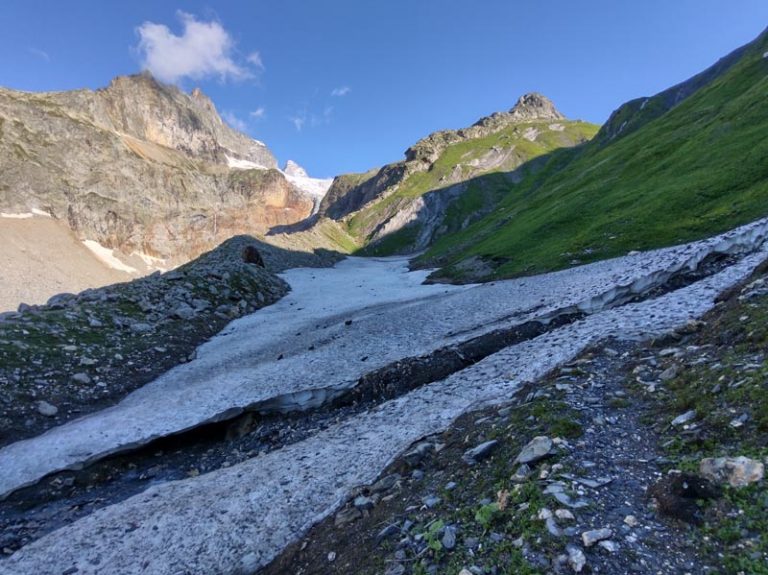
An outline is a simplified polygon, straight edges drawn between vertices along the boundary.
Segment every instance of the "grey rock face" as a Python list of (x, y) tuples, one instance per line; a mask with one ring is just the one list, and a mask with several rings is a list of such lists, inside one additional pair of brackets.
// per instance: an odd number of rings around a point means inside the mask
[(188, 95), (175, 87), (161, 84), (148, 75), (117, 77), (105, 89), (49, 93), (27, 93), (0, 88), (0, 171), (4, 176), (0, 191), (0, 210), (12, 213), (27, 213), (37, 209), (69, 225), (79, 239), (90, 239), (129, 255), (136, 251), (163, 258), (171, 265), (184, 263), (236, 234), (264, 233), (272, 226), (290, 224), (309, 216), (315, 200), (291, 184), (277, 168), (274, 157), (264, 144), (226, 126), (210, 100), (197, 89)]

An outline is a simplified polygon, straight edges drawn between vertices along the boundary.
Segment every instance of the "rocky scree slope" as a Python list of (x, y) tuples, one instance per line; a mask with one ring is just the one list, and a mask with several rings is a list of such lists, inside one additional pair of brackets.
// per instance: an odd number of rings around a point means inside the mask
[(39, 209), (69, 226), (82, 239), (91, 239), (130, 255), (134, 250), (166, 259), (171, 266), (182, 263), (238, 233), (265, 233), (271, 226), (296, 222), (313, 212), (314, 199), (284, 177), (266, 146), (225, 125), (211, 101), (197, 89), (188, 95), (177, 88), (161, 84), (146, 74), (116, 78), (104, 89), (48, 93), (28, 93), (0, 88), (0, 211), (19, 214)]
[(518, 172), (520, 182), (511, 182), (496, 210), (464, 229), (438, 239), (417, 263), (429, 267), (444, 266), (434, 277), (452, 281), (470, 281), (536, 273), (623, 254), (705, 237), (768, 214), (768, 145), (762, 135), (768, 125), (768, 110), (764, 104), (768, 91), (768, 32), (693, 78), (655, 96), (635, 100), (617, 109), (593, 141), (580, 147), (552, 152), (542, 163), (524, 166)]
[[(411, 252), (425, 248), (437, 237), (464, 228), (471, 222), (492, 210), (512, 181), (517, 178), (515, 170), (520, 165), (556, 148), (573, 146), (592, 138), (598, 127), (584, 122), (567, 120), (545, 96), (527, 93), (511, 110), (483, 118), (469, 128), (436, 132), (419, 141), (405, 152), (405, 160), (365, 173), (338, 176), (321, 202), (317, 219), (318, 225), (327, 225), (327, 220), (338, 222), (339, 233), (349, 235), (352, 245), (368, 246), (363, 253), (380, 255)], [(492, 174), (480, 183), (475, 178), (480, 174)]]

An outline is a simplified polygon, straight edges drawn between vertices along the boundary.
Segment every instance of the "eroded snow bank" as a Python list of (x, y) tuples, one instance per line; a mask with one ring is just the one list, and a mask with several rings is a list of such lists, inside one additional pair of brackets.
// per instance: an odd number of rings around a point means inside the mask
[(592, 264), (551, 274), (474, 286), (419, 285), (428, 271), (407, 273), (404, 259), (364, 260), (350, 257), (332, 269), (291, 270), (284, 275), (294, 290), (278, 303), (235, 322), (219, 336), (199, 348), (197, 359), (174, 369), (125, 398), (120, 404), (48, 431), (41, 436), (11, 444), (0, 450), (0, 497), (56, 471), (87, 464), (114, 453), (129, 450), (160, 437), (189, 430), (202, 424), (233, 417), (248, 409), (286, 411), (315, 407), (354, 386), (362, 375), (407, 357), (419, 356), (493, 330), (536, 319), (549, 319), (578, 309), (592, 313), (631, 299), (677, 270), (693, 265), (717, 249), (726, 252), (754, 247), (763, 241), (768, 223), (762, 221), (707, 241)]

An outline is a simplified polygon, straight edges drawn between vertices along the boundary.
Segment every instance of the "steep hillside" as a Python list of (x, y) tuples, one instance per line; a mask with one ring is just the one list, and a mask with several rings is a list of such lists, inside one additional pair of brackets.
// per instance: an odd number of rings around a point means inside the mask
[(137, 252), (165, 259), (167, 265), (182, 263), (237, 233), (265, 233), (270, 227), (299, 221), (312, 213), (318, 193), (304, 192), (301, 177), (293, 183), (279, 169), (268, 147), (225, 125), (211, 101), (197, 89), (188, 95), (177, 88), (160, 84), (147, 74), (115, 78), (106, 89), (51, 93), (26, 93), (0, 88), (0, 210), (7, 213), (27, 213), (38, 210), (67, 223), (80, 240), (92, 240), (126, 255)]
[[(591, 138), (598, 128), (585, 122), (566, 120), (548, 99), (538, 94), (522, 96), (512, 109), (483, 118), (469, 128), (437, 132), (421, 140), (407, 150), (403, 161), (361, 174), (338, 176), (320, 205), (318, 222), (328, 219), (336, 220), (356, 244), (366, 246), (362, 253), (377, 254), (408, 253), (423, 249), (441, 235), (463, 229), (473, 221), (490, 212), (519, 175), (515, 171), (520, 165), (557, 148), (574, 146)], [(478, 175), (493, 174), (482, 181), (474, 180)]]
[[(763, 136), (768, 126), (768, 108), (764, 105), (768, 96), (768, 34), (764, 34), (692, 79), (654, 97), (633, 101), (618, 109), (593, 141), (579, 148), (550, 153), (544, 164), (526, 165), (519, 172), (522, 181), (511, 185), (497, 209), (481, 220), (455, 234), (438, 239), (417, 264), (445, 266), (435, 277), (457, 281), (506, 277), (561, 268), (626, 253), (705, 237), (768, 214), (768, 143)], [(488, 178), (475, 179), (475, 185), (487, 184)]]

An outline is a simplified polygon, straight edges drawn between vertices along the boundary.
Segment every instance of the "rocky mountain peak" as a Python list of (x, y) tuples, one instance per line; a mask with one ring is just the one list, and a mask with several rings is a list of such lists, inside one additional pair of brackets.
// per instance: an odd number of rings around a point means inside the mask
[(286, 175), (294, 177), (300, 177), (304, 178), (308, 177), (308, 174), (304, 168), (292, 160), (288, 160), (285, 165), (283, 171)]
[(201, 159), (228, 166), (231, 159), (249, 162), (263, 168), (277, 168), (277, 162), (265, 145), (231, 128), (222, 120), (210, 98), (197, 87), (189, 94), (176, 87), (158, 82), (148, 71), (140, 74), (115, 77), (107, 87), (94, 91), (84, 90), (54, 94), (58, 103), (75, 110), (99, 127), (135, 138), (177, 150), (194, 159)]
[(528, 93), (520, 97), (515, 105), (509, 110), (509, 114), (516, 120), (522, 121), (537, 120), (561, 120), (566, 118), (556, 108), (553, 102), (545, 96), (539, 93)]

